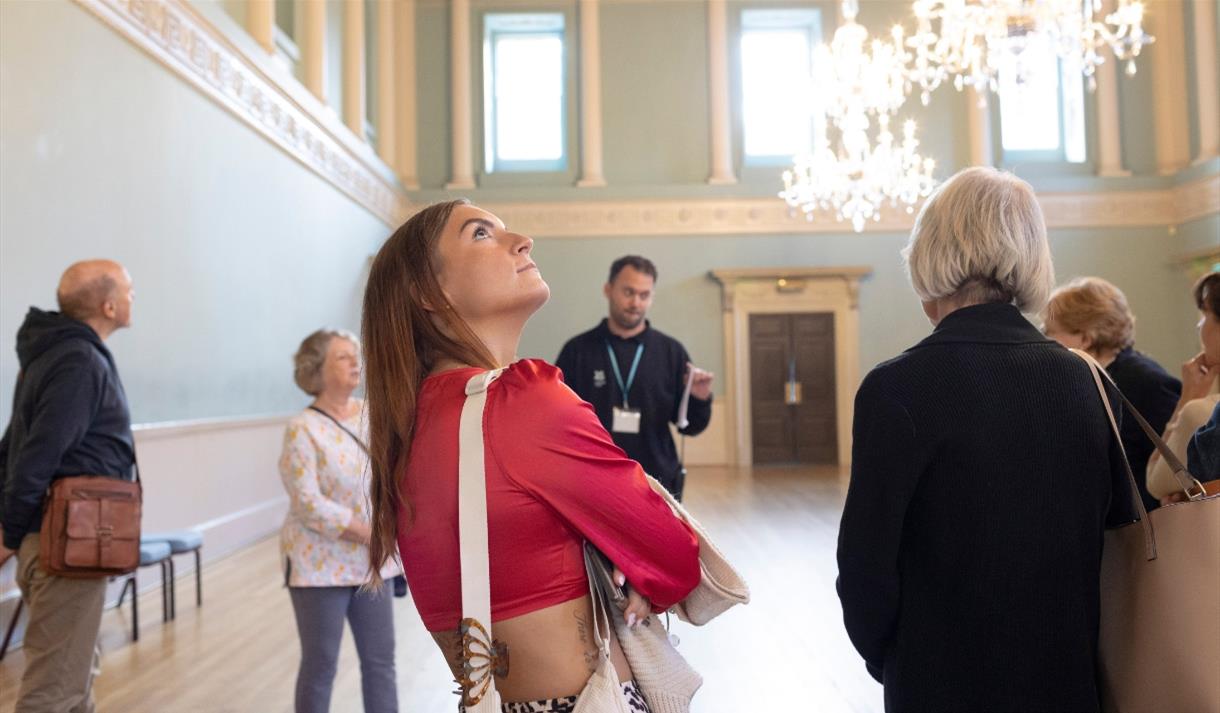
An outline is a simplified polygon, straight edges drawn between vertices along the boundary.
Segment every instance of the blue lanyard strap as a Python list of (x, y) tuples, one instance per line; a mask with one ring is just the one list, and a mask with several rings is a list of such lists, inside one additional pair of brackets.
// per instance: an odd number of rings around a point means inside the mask
[(607, 341), (606, 346), (616, 380), (623, 396), (623, 404), (624, 408), (629, 408), (628, 395), (630, 389), (634, 381), (641, 359), (644, 348), (643, 343), (638, 344), (628, 377), (624, 383), (618, 361), (614, 351), (609, 342)]

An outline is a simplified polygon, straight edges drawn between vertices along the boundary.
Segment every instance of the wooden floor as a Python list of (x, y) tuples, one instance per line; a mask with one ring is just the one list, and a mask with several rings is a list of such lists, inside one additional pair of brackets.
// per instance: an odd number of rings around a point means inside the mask
[[(681, 651), (703, 675), (706, 682), (692, 704), (694, 713), (759, 713), (767, 710), (882, 711), (881, 689), (868, 675), (844, 632), (834, 585), (836, 573), (834, 553), (843, 495), (837, 473), (807, 469), (762, 469), (698, 468), (688, 476), (687, 504), (751, 584), (753, 600), (700, 629), (675, 622)], [(292, 707), (292, 693), (299, 651), (291, 607), (279, 573), (277, 538), (268, 539), (204, 568), (205, 607), (193, 607), (193, 580), (179, 581), (178, 619), (162, 625), (159, 594), (141, 598), (142, 640), (130, 643), (128, 611), (107, 611), (100, 634), (104, 662), (95, 688), (99, 713), (194, 712), (288, 713)], [(397, 662), (400, 709), (405, 713), (447, 713), (457, 709), (452, 682), (409, 597), (396, 601)], [(345, 637), (332, 702), (334, 713), (362, 711), (358, 663), (349, 632)], [(24, 661), (19, 649), (0, 662), (0, 713), (11, 712)]]

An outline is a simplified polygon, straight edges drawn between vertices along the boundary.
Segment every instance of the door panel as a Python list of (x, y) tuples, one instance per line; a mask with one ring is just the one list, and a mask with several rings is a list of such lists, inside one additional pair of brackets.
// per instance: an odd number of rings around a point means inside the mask
[(791, 462), (795, 452), (796, 426), (784, 401), (784, 387), (791, 342), (788, 315), (750, 315), (751, 376), (753, 453), (755, 463), (774, 463)]
[[(834, 348), (834, 323), (832, 313), (808, 313), (804, 314), (750, 315), (752, 425), (755, 463), (837, 463), (838, 459)], [(785, 398), (785, 386), (793, 377), (800, 385), (800, 403), (788, 403)]]

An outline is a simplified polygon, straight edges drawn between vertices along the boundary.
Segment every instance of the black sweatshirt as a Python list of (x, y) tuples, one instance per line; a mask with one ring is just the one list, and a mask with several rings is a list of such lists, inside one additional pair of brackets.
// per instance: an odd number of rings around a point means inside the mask
[(87, 325), (57, 313), (31, 308), (17, 335), (17, 351), (20, 365), (10, 422), (0, 442), (0, 521), (3, 525), (3, 545), (16, 550), (26, 534), (40, 530), (43, 500), (53, 479), (77, 475), (99, 475), (123, 478), (131, 477), (134, 461), (134, 444), (127, 401), (113, 358), (95, 331)]
[(1100, 706), (1097, 677), (1101, 553), (1104, 527), (1134, 520), (1131, 489), (1095, 383), (1085, 362), (1039, 333), (1011, 304), (986, 304), (959, 309), (946, 316), (927, 339), (869, 372), (855, 396), (851, 479), (839, 534), (839, 592), (848, 634), (875, 676), (884, 683), (886, 711), (1096, 711)]
[[(1123, 393), (1158, 434), (1162, 434), (1178, 402), (1181, 392), (1181, 381), (1168, 374), (1156, 361), (1129, 347), (1120, 352), (1106, 370)], [(1120, 429), (1125, 452), (1139, 486), (1146, 509), (1151, 510), (1159, 507), (1159, 500), (1148, 493), (1146, 487), (1146, 474), (1147, 464), (1155, 447), (1154, 443), (1144, 432), (1135, 418), (1125, 414)]]
[[(623, 339), (613, 334), (604, 318), (598, 326), (569, 340), (562, 349), (555, 364), (563, 371), (564, 382), (593, 407), (604, 427), (610, 432), (615, 443), (677, 497), (682, 497), (683, 472), (669, 427), (670, 422), (677, 423), (680, 402), (685, 386), (684, 378), (689, 355), (681, 343), (646, 324), (645, 330), (631, 339)], [(612, 429), (613, 407), (623, 407), (623, 398), (607, 349), (607, 343), (614, 349), (623, 380), (627, 381), (638, 344), (644, 347), (637, 373), (628, 393), (629, 407), (641, 410), (641, 425), (639, 434), (615, 433)], [(685, 435), (698, 435), (707, 427), (711, 416), (711, 399), (703, 400), (691, 396), (688, 408), (688, 427), (679, 430)]]

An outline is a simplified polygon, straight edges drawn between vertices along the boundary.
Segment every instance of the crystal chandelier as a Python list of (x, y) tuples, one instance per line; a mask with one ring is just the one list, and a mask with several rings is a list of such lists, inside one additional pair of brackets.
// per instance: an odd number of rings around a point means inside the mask
[[(793, 168), (783, 173), (784, 189), (779, 195), (791, 208), (803, 211), (807, 220), (813, 221), (816, 211), (833, 211), (839, 221), (850, 220), (855, 231), (861, 233), (867, 220), (880, 220), (880, 210), (886, 204), (904, 206), (908, 213), (913, 212), (915, 204), (930, 193), (935, 184), (932, 174), (935, 163), (919, 155), (915, 122), (905, 121), (900, 142), (889, 129), (892, 117), (903, 104), (908, 90), (906, 60), (899, 29), (894, 31), (893, 40), (869, 39), (866, 29), (855, 22), (858, 0), (843, 0), (844, 23), (837, 29), (830, 45), (821, 45), (815, 50), (813, 62), (816, 136), (812, 152), (795, 157)], [(874, 120), (877, 127), (875, 142), (868, 134)]]
[(907, 213), (913, 212), (916, 203), (931, 193), (936, 184), (932, 174), (935, 165), (933, 160), (919, 156), (914, 121), (908, 120), (904, 123), (902, 140), (898, 144), (889, 129), (889, 115), (881, 114), (877, 116), (879, 127), (876, 142), (871, 142), (864, 130), (843, 129), (837, 149), (825, 138), (819, 139), (813, 153), (796, 157), (794, 167), (783, 172), (784, 191), (779, 194), (791, 206), (804, 212), (807, 220), (812, 221), (817, 210), (834, 211), (838, 220), (850, 220), (855, 232), (861, 232), (868, 220), (880, 221), (880, 209), (886, 204), (904, 206)]
[[(911, 82), (919, 87), (923, 104), (928, 104), (929, 94), (949, 78), (959, 91), (968, 85), (984, 95), (998, 89), (997, 73), (1006, 61), (1013, 60), (1018, 82), (1022, 79), (1022, 56), (1034, 37), (1045, 36), (1057, 54), (1068, 66), (1079, 69), (1087, 77), (1090, 90), (1095, 89), (1095, 68), (1106, 60), (1102, 53), (1108, 50), (1117, 60), (1125, 62), (1128, 76), (1136, 72), (1135, 60), (1144, 46), (1155, 40), (1142, 29), (1144, 6), (1139, 0), (1118, 0), (1115, 11), (1101, 17), (1102, 0), (915, 0), (912, 5), (916, 21), (916, 32), (905, 40), (909, 55)], [(895, 37), (900, 40), (901, 28), (894, 28)]]

